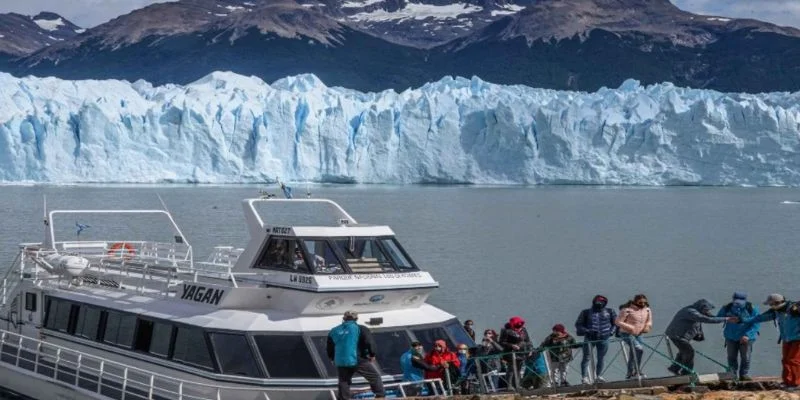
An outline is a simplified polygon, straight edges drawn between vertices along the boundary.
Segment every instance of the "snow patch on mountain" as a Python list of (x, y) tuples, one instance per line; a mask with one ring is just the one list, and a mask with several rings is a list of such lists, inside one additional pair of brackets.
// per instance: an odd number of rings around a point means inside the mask
[(368, 21), (375, 22), (410, 19), (423, 20), (429, 18), (440, 20), (456, 19), (461, 15), (483, 11), (482, 7), (464, 3), (456, 3), (445, 5), (438, 5), (415, 3), (408, 2), (403, 9), (395, 11), (387, 11), (382, 9), (354, 14), (347, 18), (354, 21)]

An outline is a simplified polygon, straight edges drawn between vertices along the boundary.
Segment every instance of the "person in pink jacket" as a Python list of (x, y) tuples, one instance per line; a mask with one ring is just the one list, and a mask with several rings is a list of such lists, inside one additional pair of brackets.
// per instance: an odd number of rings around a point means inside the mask
[(650, 332), (652, 328), (652, 317), (647, 298), (644, 294), (637, 294), (634, 299), (621, 306), (619, 315), (615, 322), (619, 329), (619, 335), (627, 342), (629, 349), (627, 374), (626, 379), (639, 378), (645, 377), (641, 370), (641, 361), (643, 354), (643, 347), (641, 335)]

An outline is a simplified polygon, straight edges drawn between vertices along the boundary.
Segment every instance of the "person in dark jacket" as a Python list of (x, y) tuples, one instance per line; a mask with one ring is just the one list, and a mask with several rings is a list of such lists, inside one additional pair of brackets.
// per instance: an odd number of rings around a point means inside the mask
[(555, 386), (570, 386), (567, 380), (568, 366), (573, 358), (573, 349), (579, 346), (573, 336), (569, 334), (563, 324), (557, 324), (552, 328), (552, 332), (540, 345), (540, 349), (547, 349), (550, 360), (550, 378)]
[(492, 329), (488, 329), (484, 331), (483, 337), (477, 348), (476, 355), (479, 359), (480, 372), (483, 374), (490, 374), (493, 384), (492, 389), (497, 388), (499, 383), (499, 377), (497, 374), (501, 368), (500, 358), (496, 355), (503, 352), (503, 347), (496, 341), (498, 340), (497, 333)]
[(784, 389), (792, 391), (800, 389), (800, 303), (786, 300), (784, 296), (778, 293), (769, 295), (764, 304), (769, 306), (769, 310), (749, 320), (742, 321), (747, 324), (777, 320), (779, 331), (779, 341), (782, 345), (782, 378)]
[(740, 323), (728, 322), (724, 326), (723, 334), (727, 351), (728, 366), (733, 373), (738, 373), (739, 381), (748, 381), (752, 379), (748, 376), (753, 346), (759, 333), (760, 323), (747, 324), (740, 322), (753, 318), (759, 314), (758, 308), (748, 301), (745, 293), (737, 292), (733, 296), (733, 301), (722, 307), (716, 316), (721, 317), (737, 317)]
[(358, 373), (368, 381), (372, 391), (378, 399), (386, 396), (381, 377), (373, 363), (376, 355), (376, 345), (369, 329), (365, 326), (357, 324), (358, 314), (354, 311), (346, 311), (343, 317), (343, 323), (333, 328), (329, 333), (327, 341), (327, 354), (337, 367), (339, 395), (339, 400), (347, 400), (351, 399), (350, 387), (354, 374)]
[(584, 337), (582, 352), (581, 371), (583, 384), (588, 384), (592, 383), (588, 368), (591, 358), (592, 346), (596, 354), (596, 364), (594, 368), (595, 381), (600, 382), (605, 382), (602, 373), (604, 369), (604, 358), (608, 351), (609, 345), (608, 341), (616, 332), (617, 328), (615, 324), (617, 317), (617, 313), (611, 308), (607, 307), (608, 300), (605, 296), (597, 295), (593, 298), (591, 308), (583, 310), (579, 315), (575, 323), (576, 331), (576, 335)]
[(473, 328), (474, 324), (474, 322), (473, 321), (468, 319), (464, 323), (463, 327), (466, 332), (470, 338), (474, 341), (475, 341), (475, 333)]
[(529, 335), (525, 327), (525, 322), (520, 316), (515, 316), (510, 318), (503, 329), (500, 334), (499, 344), (503, 347), (503, 352), (514, 353), (503, 356), (507, 366), (507, 376), (511, 376), (507, 380), (509, 385), (513, 388), (519, 388), (519, 374), (521, 370), (523, 360), (526, 358), (533, 349), (532, 343)]
[(694, 357), (695, 353), (691, 344), (691, 340), (700, 341), (704, 340), (704, 336), (702, 328), (702, 323), (711, 323), (736, 322), (739, 320), (735, 317), (719, 317), (713, 316), (712, 311), (715, 307), (711, 302), (705, 299), (702, 299), (689, 306), (683, 308), (678, 311), (671, 322), (668, 326), (665, 333), (677, 348), (678, 352), (673, 363), (667, 370), (677, 375), (685, 375), (690, 373), (694, 368)]

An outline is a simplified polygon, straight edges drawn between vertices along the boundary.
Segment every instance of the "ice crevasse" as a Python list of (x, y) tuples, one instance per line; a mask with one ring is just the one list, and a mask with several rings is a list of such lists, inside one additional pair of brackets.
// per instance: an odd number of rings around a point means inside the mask
[(193, 83), (155, 87), (145, 81), (73, 81), (0, 74), (0, 181), (69, 183), (86, 182), (175, 182), (226, 183), (274, 181), (277, 176), (286, 181), (386, 183), (586, 184), (659, 185), (800, 185), (800, 93), (734, 94), (705, 90), (681, 88), (665, 83), (645, 87), (630, 79), (615, 89), (602, 89), (594, 93), (561, 91), (492, 84), (476, 78), (444, 78), (415, 89), (366, 93), (325, 85), (313, 75), (298, 75), (268, 84), (258, 78), (217, 71)]

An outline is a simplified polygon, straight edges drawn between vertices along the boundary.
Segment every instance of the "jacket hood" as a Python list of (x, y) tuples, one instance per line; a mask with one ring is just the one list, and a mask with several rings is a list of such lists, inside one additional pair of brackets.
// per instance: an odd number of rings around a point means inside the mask
[(509, 325), (514, 329), (519, 329), (523, 327), (525, 323), (524, 319), (518, 316), (514, 316), (509, 319)]
[(701, 299), (701, 300), (696, 301), (691, 307), (703, 313), (709, 314), (715, 307), (714, 304), (709, 301), (705, 299)]
[(448, 351), (447, 344), (445, 341), (440, 339), (441, 340), (436, 340), (434, 343), (434, 347), (438, 345), (441, 346), (442, 350), (442, 352), (446, 352)]

